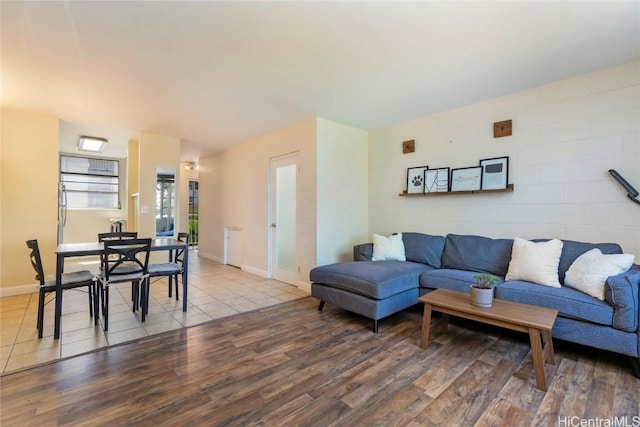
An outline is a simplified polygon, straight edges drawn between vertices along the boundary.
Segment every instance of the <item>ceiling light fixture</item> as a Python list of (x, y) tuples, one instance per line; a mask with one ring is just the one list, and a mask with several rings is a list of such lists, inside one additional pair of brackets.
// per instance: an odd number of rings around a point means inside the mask
[(81, 136), (78, 143), (78, 149), (82, 151), (95, 152), (102, 152), (106, 146), (107, 142), (107, 139), (95, 137), (87, 136)]
[(185, 168), (188, 170), (193, 170), (198, 168), (196, 163), (194, 162), (187, 162)]

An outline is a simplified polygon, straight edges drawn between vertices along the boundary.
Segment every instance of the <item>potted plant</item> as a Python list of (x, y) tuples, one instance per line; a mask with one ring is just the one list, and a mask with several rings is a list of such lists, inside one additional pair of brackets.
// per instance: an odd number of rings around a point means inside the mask
[(496, 276), (484, 273), (475, 275), (476, 283), (470, 286), (470, 292), (471, 304), (482, 307), (491, 307), (494, 294), (494, 288), (499, 279)]

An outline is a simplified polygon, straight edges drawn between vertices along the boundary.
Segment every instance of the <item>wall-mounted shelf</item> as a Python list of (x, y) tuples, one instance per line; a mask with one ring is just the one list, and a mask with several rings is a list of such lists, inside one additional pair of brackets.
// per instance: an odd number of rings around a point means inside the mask
[(455, 195), (484, 194), (499, 193), (503, 193), (514, 192), (514, 184), (508, 184), (507, 188), (501, 189), (480, 190), (466, 191), (454, 191), (442, 192), (420, 193), (414, 193), (408, 194), (405, 189), (399, 196), (404, 197), (413, 197), (434, 196)]

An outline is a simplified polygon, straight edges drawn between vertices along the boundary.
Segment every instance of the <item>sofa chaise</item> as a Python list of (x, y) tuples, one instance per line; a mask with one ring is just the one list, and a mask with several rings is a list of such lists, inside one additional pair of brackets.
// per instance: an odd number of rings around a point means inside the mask
[[(551, 308), (559, 310), (551, 335), (556, 338), (630, 356), (634, 375), (640, 379), (640, 320), (639, 302), (640, 266), (634, 263), (631, 254), (628, 270), (608, 277), (596, 297), (580, 289), (568, 286), (567, 272), (574, 278), (579, 264), (601, 270), (599, 263), (588, 262), (587, 256), (600, 253), (602, 257), (622, 254), (621, 246), (613, 243), (588, 243), (565, 240), (541, 239), (523, 243), (522, 239), (493, 239), (481, 236), (461, 235), (433, 236), (420, 233), (399, 233), (404, 251), (403, 260), (375, 260), (373, 243), (354, 245), (354, 261), (315, 267), (310, 273), (312, 295), (320, 300), (319, 311), (327, 302), (373, 320), (373, 331), (377, 333), (379, 320), (417, 304), (420, 296), (440, 287), (467, 293), (478, 273), (489, 273), (500, 278), (495, 290), (495, 298)], [(551, 245), (554, 241), (560, 248), (555, 263), (557, 283), (545, 286), (515, 277), (512, 273), (517, 260), (531, 261), (531, 252), (526, 252), (516, 260), (516, 248), (539, 244)]]

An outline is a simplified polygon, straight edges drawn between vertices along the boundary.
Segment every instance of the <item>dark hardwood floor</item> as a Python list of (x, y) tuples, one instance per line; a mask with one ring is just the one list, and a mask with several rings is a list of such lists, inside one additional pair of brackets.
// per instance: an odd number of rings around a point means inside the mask
[(7, 426), (88, 425), (165, 425), (296, 426), (300, 425), (329, 426), (535, 425), (539, 426), (570, 425), (568, 420), (625, 418), (631, 424), (639, 414), (640, 381), (631, 374), (626, 357), (555, 341), (556, 365), (545, 366), (550, 390), (545, 393), (536, 389), (528, 336), (453, 318), (448, 333), (437, 335), (425, 351), (419, 347), (421, 312), (418, 307), (381, 321), (379, 334), (371, 333), (370, 321), (327, 304), (322, 312), (316, 311), (317, 301), (311, 297), (148, 338), (0, 377), (0, 425)]

